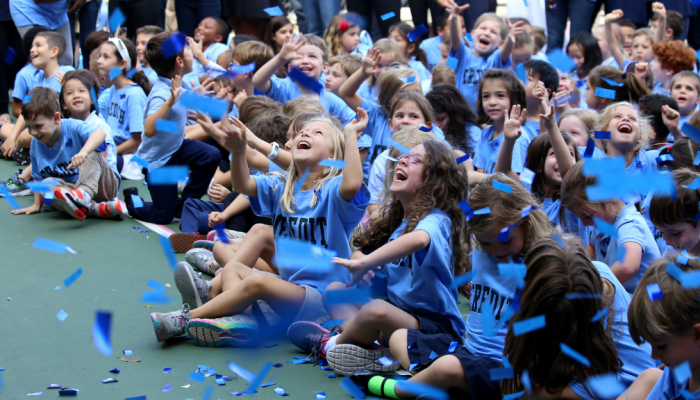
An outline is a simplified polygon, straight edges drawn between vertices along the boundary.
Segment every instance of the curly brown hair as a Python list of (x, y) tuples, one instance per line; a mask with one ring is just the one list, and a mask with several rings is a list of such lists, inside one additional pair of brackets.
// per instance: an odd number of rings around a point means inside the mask
[(391, 192), (387, 193), (384, 205), (380, 207), (378, 217), (374, 220), (369, 228), (353, 241), (353, 245), (366, 251), (373, 251), (386, 244), (393, 233), (402, 223), (403, 219), (409, 220), (403, 234), (412, 232), (420, 221), (430, 213), (432, 208), (443, 210), (451, 219), (452, 261), (454, 276), (460, 275), (472, 269), (468, 258), (469, 248), (467, 237), (467, 225), (465, 216), (459, 205), (460, 201), (467, 198), (468, 192), (468, 181), (466, 167), (456, 164), (456, 154), (451, 151), (443, 144), (434, 140), (422, 142), (425, 149), (424, 170), (422, 179), (423, 183), (416, 190), (416, 200), (410, 209), (405, 211), (399, 199)]
[(664, 41), (658, 42), (653, 45), (653, 53), (663, 69), (671, 70), (674, 74), (683, 71), (692, 71), (697, 61), (697, 58), (695, 52), (691, 47), (687, 46), (682, 42), (678, 40), (669, 41), (668, 39)]

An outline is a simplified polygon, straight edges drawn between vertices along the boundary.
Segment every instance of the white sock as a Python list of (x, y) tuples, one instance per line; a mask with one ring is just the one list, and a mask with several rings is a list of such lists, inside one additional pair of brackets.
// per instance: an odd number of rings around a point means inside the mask
[(328, 340), (324, 346), (323, 351), (325, 353), (326, 353), (330, 350), (329, 349), (335, 346), (339, 335), (334, 335)]

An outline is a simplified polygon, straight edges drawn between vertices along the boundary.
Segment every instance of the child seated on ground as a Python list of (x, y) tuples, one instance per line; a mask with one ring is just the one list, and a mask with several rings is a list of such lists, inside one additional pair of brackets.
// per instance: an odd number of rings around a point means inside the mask
[[(120, 182), (115, 163), (111, 166), (100, 152), (96, 151), (107, 139), (106, 133), (92, 125), (77, 119), (62, 119), (58, 95), (52, 89), (40, 87), (30, 91), (31, 100), (23, 106), (22, 113), (29, 132), (33, 136), (31, 150), (32, 176), (36, 181), (47, 180), (56, 182), (47, 192), (53, 194), (54, 198), (51, 206), (80, 221), (84, 220), (90, 210), (96, 207), (98, 203), (111, 201), (117, 196)], [(13, 210), (13, 214), (31, 214), (39, 212), (47, 197), (37, 190), (34, 194), (34, 202), (31, 206), (17, 210)], [(116, 151), (113, 143), (106, 148)], [(111, 159), (116, 161), (116, 153)]]
[[(222, 19), (215, 17), (207, 17), (202, 20), (195, 31), (194, 40), (200, 46), (205, 58), (210, 61), (216, 64), (219, 55), (228, 49), (227, 41), (230, 31), (229, 25)], [(190, 79), (199, 80), (195, 84), (206, 81), (207, 75), (205, 68), (206, 64), (194, 59), (191, 72), (182, 79), (189, 84)]]
[(136, 46), (137, 58), (136, 71), (143, 71), (151, 83), (155, 84), (157, 80), (157, 74), (149, 65), (144, 56), (147, 43), (152, 37), (163, 32), (161, 27), (153, 25), (149, 25), (138, 28), (136, 31)]

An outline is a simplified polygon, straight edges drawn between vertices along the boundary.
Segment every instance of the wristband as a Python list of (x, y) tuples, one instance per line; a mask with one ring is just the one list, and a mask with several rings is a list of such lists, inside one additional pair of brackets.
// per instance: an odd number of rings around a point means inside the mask
[(279, 144), (275, 142), (273, 142), (271, 151), (269, 155), (267, 155), (267, 159), (272, 160), (276, 158), (278, 154), (279, 150)]

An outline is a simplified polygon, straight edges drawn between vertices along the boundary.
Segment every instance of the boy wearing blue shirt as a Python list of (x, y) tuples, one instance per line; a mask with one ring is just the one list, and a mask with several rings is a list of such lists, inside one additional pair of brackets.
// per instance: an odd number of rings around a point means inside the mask
[[(193, 58), (191, 49), (186, 44), (181, 52), (169, 58), (165, 57), (162, 50), (163, 43), (169, 40), (172, 34), (168, 33), (161, 33), (149, 40), (145, 56), (150, 65), (158, 74), (158, 79), (147, 98), (144, 117), (144, 127), (141, 144), (136, 155), (151, 164), (143, 170), (149, 180), (148, 173), (165, 166), (187, 165), (190, 170), (189, 181), (180, 198), (177, 185), (148, 185), (153, 202), (144, 202), (142, 207), (135, 207), (132, 196), (138, 197), (138, 190), (134, 188), (124, 189), (124, 200), (131, 216), (144, 221), (160, 224), (170, 223), (174, 217), (180, 217), (184, 201), (188, 198), (200, 198), (204, 195), (221, 159), (221, 152), (214, 147), (199, 141), (185, 139), (185, 125), (187, 118), (187, 108), (176, 102), (181, 92), (188, 89), (182, 88), (182, 76), (192, 71)], [(178, 128), (176, 133), (156, 130), (156, 121), (160, 119), (176, 123)]]
[(157, 82), (157, 73), (153, 70), (145, 59), (144, 54), (148, 41), (154, 36), (163, 32), (163, 29), (158, 26), (152, 25), (149, 25), (138, 28), (136, 31), (136, 40), (135, 44), (137, 53), (138, 62), (135, 69), (143, 71), (151, 83), (154, 84)]
[[(540, 113), (546, 113), (548, 110), (540, 110), (542, 101), (545, 95), (548, 103), (552, 96), (556, 92), (559, 85), (559, 75), (556, 69), (552, 65), (547, 62), (538, 60), (531, 60), (525, 64), (527, 78), (525, 83), (526, 93), (527, 117), (525, 124), (536, 137), (540, 132)], [(530, 137), (528, 143), (532, 141), (535, 137)]]
[[(52, 206), (81, 221), (102, 202), (109, 202), (117, 196), (120, 180), (115, 165), (110, 165), (97, 149), (109, 138), (105, 132), (85, 122), (75, 119), (61, 119), (60, 106), (57, 94), (52, 89), (40, 87), (30, 91), (31, 99), (21, 110), (29, 132), (33, 136), (31, 149), (32, 177), (37, 181), (47, 179), (57, 181), (57, 188), (53, 190), (54, 199)], [(12, 210), (13, 214), (32, 214), (40, 211), (42, 204), (42, 193), (34, 192), (34, 202), (31, 206), (17, 210)], [(114, 146), (108, 143), (107, 150), (114, 151)]]
[(296, 68), (309, 77), (317, 81), (321, 81), (321, 77), (328, 69), (328, 49), (324, 39), (312, 34), (306, 34), (290, 42), (285, 43), (279, 53), (256, 73), (253, 78), (253, 84), (255, 88), (264, 94), (283, 104), (287, 101), (303, 95), (317, 97), (328, 113), (334, 115), (344, 126), (355, 118), (355, 112), (348, 107), (342, 99), (323, 88), (320, 94), (300, 85), (288, 78), (280, 79), (273, 76), (280, 68), (289, 62), (289, 69)]
[[(446, 10), (452, 14), (450, 32), (452, 46), (450, 56), (457, 59), (456, 74), (456, 81), (457, 87), (464, 96), (471, 108), (475, 110), (479, 87), (483, 73), (487, 70), (493, 68), (503, 68), (508, 66), (514, 43), (514, 36), (523, 32), (522, 21), (511, 25), (507, 19), (505, 21), (493, 13), (487, 13), (480, 16), (475, 23), (472, 33), (474, 40), (474, 49), (471, 53), (461, 39), (462, 28), (459, 16), (469, 5), (458, 6), (453, 0), (447, 0)], [(503, 47), (499, 48), (504, 40)]]
[[(639, 377), (628, 390), (629, 398), (640, 398), (674, 400), (700, 399), (700, 290), (697, 286), (687, 287), (681, 283), (687, 277), (697, 274), (700, 269), (700, 261), (683, 258), (674, 254), (656, 260), (647, 270), (639, 283), (640, 289), (635, 291), (628, 310), (630, 335), (637, 345), (648, 341), (652, 349), (652, 358), (666, 365), (662, 373), (659, 369), (648, 370), (651, 374)], [(651, 299), (653, 293), (658, 293), (655, 298)]]
[[(213, 17), (207, 17), (200, 22), (194, 34), (194, 41), (201, 43), (203, 55), (209, 61), (216, 63), (219, 55), (229, 49), (226, 43), (230, 30), (229, 25), (224, 21), (219, 18)], [(198, 79), (200, 83), (207, 79), (207, 72), (204, 67), (206, 65), (195, 59), (193, 62), (192, 72), (183, 77), (183, 81), (189, 83), (190, 80)]]

